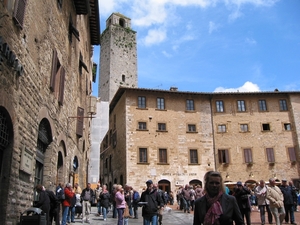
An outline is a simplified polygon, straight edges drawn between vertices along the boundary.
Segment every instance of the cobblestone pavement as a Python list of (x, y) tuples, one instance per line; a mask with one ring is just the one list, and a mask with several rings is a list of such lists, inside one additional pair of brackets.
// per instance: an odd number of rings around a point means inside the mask
[[(169, 206), (171, 205), (167, 206), (172, 208), (172, 211), (164, 213), (162, 225), (192, 225), (193, 223), (193, 212), (189, 213), (185, 213), (182, 211), (177, 209), (177, 205)], [(96, 216), (97, 211), (96, 207), (92, 207), (92, 213), (90, 216), (90, 224), (93, 225), (117, 225), (117, 220), (116, 218), (112, 218), (112, 214), (113, 213), (109, 212), (108, 217), (106, 221), (103, 220), (102, 216)], [(259, 210), (258, 212), (256, 209), (252, 211), (251, 216), (251, 224), (261, 224)], [(141, 225), (143, 224), (143, 220), (141, 214), (141, 208), (139, 208), (139, 219), (129, 219), (128, 224), (129, 225), (135, 224), (139, 224)], [(70, 223), (70, 225), (76, 225), (83, 224), (87, 225), (89, 223), (82, 223), (82, 219), (75, 219), (75, 223)], [(295, 212), (295, 221), (300, 225), (300, 212)], [(275, 224), (275, 221), (273, 221), (273, 224)], [(266, 221), (267, 219), (267, 214), (266, 216)], [(288, 224), (286, 223), (284, 222), (284, 224)]]

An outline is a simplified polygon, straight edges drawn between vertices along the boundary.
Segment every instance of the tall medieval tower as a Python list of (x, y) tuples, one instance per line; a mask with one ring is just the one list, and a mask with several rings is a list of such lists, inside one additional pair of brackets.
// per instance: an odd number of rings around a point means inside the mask
[(119, 13), (112, 13), (106, 22), (106, 27), (101, 36), (100, 70), (100, 80), (98, 88), (99, 97), (101, 97), (101, 101), (106, 101), (110, 102), (114, 96), (114, 95), (120, 86), (133, 87), (137, 87), (137, 57), (136, 36), (136, 32), (131, 29), (131, 19)]

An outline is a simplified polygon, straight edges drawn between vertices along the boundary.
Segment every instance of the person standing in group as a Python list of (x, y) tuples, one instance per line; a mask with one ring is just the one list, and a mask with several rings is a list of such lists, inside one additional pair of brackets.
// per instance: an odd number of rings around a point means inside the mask
[(268, 216), (268, 220), (269, 224), (272, 224), (272, 215), (269, 204), (270, 204), (268, 199), (266, 197), (267, 192), (267, 188), (264, 180), (260, 180), (260, 181), (259, 185), (255, 187), (254, 192), (257, 198), (258, 206), (260, 214), (260, 217), (262, 225), (266, 224), (265, 223), (265, 209), (266, 209)]
[(236, 225), (244, 225), (244, 222), (236, 200), (233, 196), (225, 194), (225, 191), (222, 177), (220, 173), (215, 171), (210, 171), (205, 174), (204, 179), (205, 183), (204, 188), (205, 192), (204, 196), (200, 198), (195, 201), (195, 205), (193, 225), (197, 225), (201, 224), (208, 225), (233, 225), (233, 220)]
[(188, 184), (187, 185), (186, 183), (185, 188), (182, 189), (182, 193), (183, 199), (182, 197), (184, 212), (185, 214), (185, 212), (190, 213), (190, 207), (191, 195), (191, 191)]
[(156, 188), (154, 188), (152, 180), (149, 180), (146, 182), (147, 188), (141, 195), (140, 202), (144, 203), (145, 202), (148, 204), (143, 205), (142, 211), (143, 221), (143, 225), (150, 225), (151, 222), (152, 224), (153, 225), (157, 225), (158, 223), (158, 212), (159, 210), (163, 210), (164, 205), (163, 201), (158, 193)]
[[(160, 190), (158, 185), (157, 183), (152, 186), (157, 190), (157, 192), (162, 200), (163, 204), (165, 205), (167, 204), (165, 196), (163, 191), (161, 189)], [(158, 221), (159, 225), (163, 224), (162, 223), (163, 216), (162, 211), (163, 208), (161, 208), (158, 212)]]
[(201, 185), (198, 184), (196, 187), (195, 192), (195, 200), (196, 200), (202, 197), (203, 195), (203, 190), (201, 186)]
[(106, 221), (107, 219), (107, 215), (110, 202), (110, 195), (107, 189), (107, 186), (105, 185), (102, 186), (102, 191), (100, 195), (100, 198), (102, 210), (103, 220)]
[(52, 225), (53, 220), (54, 218), (55, 224), (56, 225), (60, 225), (60, 223), (58, 213), (57, 211), (58, 207), (61, 203), (62, 202), (59, 202), (56, 196), (53, 192), (53, 191), (48, 190), (43, 187), (48, 195), (48, 196), (50, 200), (50, 206), (49, 219), (49, 223)]
[(67, 219), (68, 223), (75, 223), (75, 211), (76, 199), (76, 195), (73, 189), (71, 187), (71, 190), (74, 194), (72, 198), (71, 199), (70, 205), (69, 208), (69, 212), (67, 216)]
[(111, 195), (112, 209), (113, 213), (112, 218), (117, 218), (117, 211), (115, 197), (115, 193), (118, 191), (116, 190), (117, 184), (113, 184), (113, 185), (111, 193)]
[(298, 191), (296, 187), (294, 186), (293, 181), (289, 181), (288, 184), (291, 188), (292, 190), (294, 202), (293, 211), (295, 212), (299, 210), (297, 210), (298, 200)]
[(89, 218), (89, 216), (91, 212), (91, 203), (93, 195), (93, 190), (91, 188), (91, 184), (89, 183), (88, 182), (86, 188), (82, 191), (81, 195), (82, 203), (82, 222), (86, 221), (84, 222), (90, 223)]
[(125, 201), (126, 201), (128, 209), (129, 209), (129, 212), (131, 217), (133, 216), (132, 203), (132, 192), (131, 188), (132, 190), (131, 186), (126, 184), (124, 188)]
[(100, 216), (101, 214), (101, 204), (100, 195), (102, 191), (102, 187), (101, 187), (100, 183), (97, 183), (97, 186), (94, 191), (95, 198), (97, 202), (97, 216)]
[(285, 217), (285, 212), (283, 200), (283, 195), (280, 189), (275, 184), (275, 180), (274, 178), (270, 178), (269, 181), (269, 185), (267, 188), (267, 193), (266, 197), (270, 202), (270, 209), (272, 213), (274, 216), (276, 223), (276, 225), (282, 225), (282, 223)]
[(117, 185), (116, 187), (116, 191), (115, 196), (116, 206), (118, 217), (118, 221), (117, 225), (123, 225), (124, 223), (124, 219), (123, 215), (125, 207), (126, 207), (126, 203), (124, 193), (124, 188), (123, 190), (122, 185)]
[(44, 213), (46, 213), (46, 225), (50, 224), (49, 222), (50, 204), (50, 199), (47, 193), (44, 188), (41, 184), (38, 184), (35, 188), (37, 193), (39, 194), (39, 199), (37, 203), (36, 202), (35, 207), (40, 208), (41, 208)]
[(64, 189), (64, 194), (65, 198), (62, 203), (63, 208), (62, 213), (63, 211), (62, 216), (62, 218), (61, 225), (66, 225), (67, 223), (67, 217), (69, 212), (69, 208), (71, 204), (71, 201), (74, 195), (73, 191), (72, 190), (72, 185), (69, 183), (67, 183), (65, 188)]
[(134, 219), (138, 219), (138, 203), (140, 200), (140, 195), (138, 191), (134, 189), (133, 190), (133, 199), (132, 203), (133, 211)]
[(285, 217), (285, 222), (288, 223), (290, 218), (290, 220), (291, 224), (295, 224), (294, 209), (294, 204), (296, 200), (295, 194), (293, 192), (292, 188), (287, 184), (287, 180), (286, 179), (282, 179), (282, 183), (280, 187), (280, 189), (283, 194), (283, 199), (284, 197), (283, 203), (284, 201)]
[(75, 182), (74, 186), (74, 190), (75, 196), (77, 194), (81, 194), (82, 192), (82, 190), (77, 182), (76, 184)]
[(62, 205), (62, 203), (65, 197), (64, 192), (64, 185), (61, 181), (61, 184), (60, 182), (56, 188), (56, 189), (55, 193), (57, 198), (59, 202), (57, 209), (57, 218), (60, 223), (60, 218), (62, 214), (62, 209), (61, 211)]
[(251, 216), (250, 218), (251, 211), (251, 207), (249, 199), (249, 196), (251, 192), (248, 187), (244, 186), (243, 186), (241, 181), (238, 181), (237, 183), (237, 187), (235, 188), (234, 195), (236, 199), (243, 219), (245, 216), (247, 225), (251, 225)]

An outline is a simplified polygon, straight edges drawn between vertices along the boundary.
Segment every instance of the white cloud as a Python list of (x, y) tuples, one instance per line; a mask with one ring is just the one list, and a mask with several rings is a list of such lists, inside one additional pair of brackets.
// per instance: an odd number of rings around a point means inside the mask
[(165, 57), (170, 58), (173, 56), (165, 51), (162, 51), (162, 53)]
[(245, 41), (247, 44), (254, 45), (257, 43), (255, 39), (251, 38), (246, 38)]
[(255, 84), (249, 81), (247, 81), (243, 86), (236, 88), (229, 88), (219, 87), (214, 90), (214, 92), (256, 92), (260, 91), (260, 89), (257, 84)]
[(210, 34), (216, 30), (218, 29), (219, 25), (215, 24), (214, 22), (210, 21), (209, 24), (209, 34)]
[(166, 38), (166, 30), (162, 28), (158, 29), (155, 29), (149, 30), (147, 35), (146, 37), (142, 39), (142, 43), (147, 46), (154, 44), (157, 44), (164, 41)]

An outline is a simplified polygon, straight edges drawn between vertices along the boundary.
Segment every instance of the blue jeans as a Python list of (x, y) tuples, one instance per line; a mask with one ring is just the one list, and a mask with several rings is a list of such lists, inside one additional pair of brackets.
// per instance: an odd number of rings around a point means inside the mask
[(144, 217), (143, 220), (143, 225), (150, 225), (151, 222), (152, 224), (153, 225), (157, 225), (158, 223), (158, 219), (157, 215), (155, 215), (151, 217)]
[(124, 219), (123, 217), (124, 209), (125, 208), (117, 208), (118, 217), (118, 221), (117, 225), (123, 225), (124, 221), (123, 223)]
[(97, 206), (98, 214), (101, 214), (101, 204), (99, 200), (97, 203)]
[(66, 225), (68, 213), (69, 213), (69, 208), (70, 207), (66, 206), (67, 207), (63, 206), (62, 219), (61, 225)]
[[(74, 222), (75, 216), (75, 207), (69, 207), (69, 212), (67, 216), (67, 221), (69, 222), (71, 222), (69, 221)], [(70, 218), (70, 214), (71, 216), (71, 221)]]
[(292, 224), (295, 220), (294, 215), (294, 205), (292, 204), (288, 204), (290, 205), (284, 205), (286, 215), (285, 216), (285, 222), (289, 222), (289, 218), (290, 216), (290, 221)]
[(102, 211), (103, 219), (106, 219), (107, 217), (108, 208), (104, 207), (102, 207)]
[(259, 205), (259, 209), (260, 213), (261, 223), (265, 224), (265, 208), (267, 209), (268, 219), (269, 224), (273, 223), (272, 222), (272, 213), (271, 213), (269, 205)]

